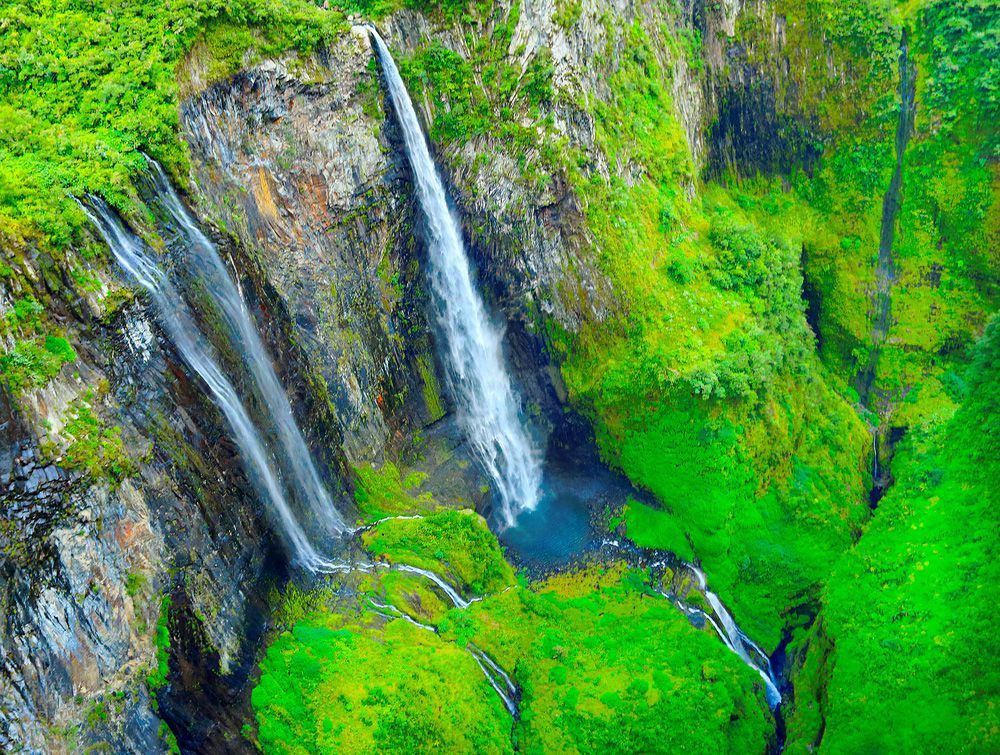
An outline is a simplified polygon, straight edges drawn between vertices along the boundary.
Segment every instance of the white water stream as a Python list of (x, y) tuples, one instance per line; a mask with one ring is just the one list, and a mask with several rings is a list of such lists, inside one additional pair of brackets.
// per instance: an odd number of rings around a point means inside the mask
[(187, 257), (205, 288), (221, 311), (230, 332), (230, 341), (248, 368), (271, 424), (275, 428), (282, 452), (277, 457), (284, 464), (302, 505), (314, 521), (309, 529), (315, 538), (317, 525), (324, 535), (343, 533), (347, 528), (320, 476), (294, 416), (286, 393), (279, 380), (270, 357), (242, 296), (215, 246), (203, 232), (176, 192), (159, 164), (147, 157), (156, 191), (156, 197), (185, 239)]
[(220, 367), (217, 357), (197, 326), (192, 312), (183, 298), (153, 259), (147, 255), (145, 245), (137, 236), (126, 229), (112, 210), (99, 198), (89, 197), (90, 207), (80, 205), (104, 238), (117, 261), (151, 296), (159, 314), (162, 325), (181, 356), (206, 384), (213, 399), (229, 422), (248, 474), (269, 506), (296, 561), (311, 571), (328, 571), (334, 564), (318, 554), (295, 517), (270, 453), (261, 435), (235, 389)]
[(402, 131), (421, 206), (427, 222), (431, 292), (438, 326), (444, 342), (442, 356), (463, 427), (499, 495), (504, 524), (514, 526), (519, 512), (534, 509), (539, 500), (541, 483), (541, 459), (527, 434), (502, 351), (502, 332), (491, 321), (473, 282), (472, 273), (457, 221), (449, 208), (444, 187), (431, 156), (412, 103), (392, 57), (377, 31), (371, 28), (371, 33), (387, 82), (396, 115)]
[(707, 589), (707, 582), (704, 571), (688, 563), (689, 568), (695, 573), (705, 597), (721, 625), (715, 621), (707, 613), (705, 616), (730, 650), (739, 655), (741, 659), (759, 673), (765, 684), (765, 696), (769, 704), (773, 708), (780, 704), (782, 697), (773, 677), (768, 657), (760, 647), (746, 636), (738, 626), (730, 613), (715, 593)]

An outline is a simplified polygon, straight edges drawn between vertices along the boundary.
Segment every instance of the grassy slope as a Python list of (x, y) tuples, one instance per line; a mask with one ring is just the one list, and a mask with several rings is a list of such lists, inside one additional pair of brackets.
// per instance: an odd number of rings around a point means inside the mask
[(0, 42), (0, 135), (0, 212), (6, 226), (35, 237), (44, 250), (56, 252), (82, 240), (79, 231), (86, 221), (67, 194), (99, 193), (121, 209), (130, 209), (135, 194), (129, 177), (144, 168), (139, 149), (146, 150), (171, 167), (182, 167), (186, 158), (177, 136), (177, 64), (197, 39), (204, 39), (211, 49), (217, 79), (243, 65), (243, 52), (252, 47), (258, 56), (273, 55), (291, 48), (308, 51), (343, 24), (340, 13), (324, 13), (304, 0), (258, 3), (185, 2), (156, 5), (126, 0), (116, 5), (114, 12), (50, 2), (34, 3), (30, 8), (11, 1), (0, 6), (0, 23), (5, 31)]
[(509, 716), (469, 653), (401, 619), (382, 627), (369, 624), (374, 614), (351, 620), (335, 614), (314, 614), (280, 636), (269, 648), (261, 667), (261, 679), (251, 698), (259, 720), (258, 741), (266, 753), (369, 752), (510, 752)]
[(864, 431), (845, 401), (829, 387), (826, 371), (814, 356), (799, 297), (798, 253), (804, 232), (800, 225), (775, 222), (775, 207), (788, 202), (769, 185), (763, 194), (708, 185), (689, 203), (681, 189), (691, 172), (668, 90), (668, 78), (655, 52), (673, 44), (635, 27), (624, 31), (628, 51), (610, 78), (612, 101), (595, 106), (598, 142), (612, 164), (644, 166), (639, 181), (576, 176), (575, 182), (596, 240), (601, 265), (615, 283), (622, 305), (618, 319), (587, 326), (577, 335), (553, 334), (565, 357), (563, 372), (574, 400), (594, 417), (603, 454), (639, 484), (650, 489), (679, 522), (663, 540), (639, 528), (640, 516), (627, 517), (636, 538), (649, 545), (689, 550), (676, 539), (680, 531), (705, 565), (714, 584), (753, 635), (768, 645), (776, 645), (783, 622), (782, 612), (809, 598), (864, 518)]
[[(362, 584), (362, 591), (439, 627), (437, 636), (399, 619), (384, 624), (368, 611), (342, 608), (332, 590), (325, 598), (289, 590), (276, 617), (285, 629), (270, 645), (252, 699), (258, 724), (257, 737), (265, 752), (376, 751), (509, 751), (515, 741), (526, 752), (602, 751), (762, 752), (772, 727), (758, 677), (708, 631), (695, 630), (677, 609), (645, 588), (642, 574), (595, 569), (533, 585), (514, 581), (494, 538), (478, 516), (448, 511), (415, 525), (411, 519), (381, 523), (372, 544), (392, 561), (421, 564), (443, 574), (456, 571), (455, 553), (497, 578), (486, 585), (492, 592), (468, 609), (444, 611), (427, 583), (382, 570)], [(523, 691), (520, 720), (511, 736), (511, 720), (464, 646), (472, 641), (506, 668)], [(480, 535), (451, 546), (438, 540), (436, 520), (462, 517)]]
[(470, 608), (469, 627), (446, 626), (445, 636), (467, 636), (515, 674), (515, 680), (523, 690), (522, 717), (516, 736), (523, 752), (760, 752), (765, 748), (772, 723), (762, 698), (760, 678), (707, 632), (693, 629), (677, 608), (645, 591), (641, 574), (593, 571), (559, 577), (528, 589), (514, 590)]
[(996, 602), (996, 492), (1000, 487), (1000, 469), (996, 464), (997, 333), (995, 325), (979, 345), (969, 367), (970, 346), (997, 303), (997, 137), (994, 127), (998, 109), (996, 57), (982, 54), (1000, 44), (1000, 10), (978, 2), (932, 2), (911, 9), (912, 55), (918, 66), (916, 130), (905, 156), (903, 201), (895, 247), (899, 279), (893, 291), (893, 325), (879, 364), (877, 386), (890, 401), (891, 424), (909, 429), (892, 469), (896, 481), (858, 545), (842, 558), (824, 590), (820, 626), (795, 640), (808, 648), (796, 681), (800, 689), (789, 728), (789, 752), (803, 751), (822, 735), (822, 751), (929, 751), (974, 752), (995, 750), (998, 727), (994, 706), (999, 680), (980, 660), (990, 651), (992, 605)]
[[(839, 562), (825, 591), (821, 625), (811, 638), (810, 657), (799, 678), (801, 700), (823, 700), (799, 705), (790, 727), (790, 752), (804, 752), (825, 721), (821, 751), (835, 753), (870, 752), (988, 752), (997, 748), (1000, 721), (995, 702), (1000, 692), (1000, 674), (993, 663), (994, 607), (1000, 598), (997, 533), (1000, 522), (1000, 420), (995, 399), (1000, 389), (1000, 327), (995, 322), (979, 345), (973, 362), (965, 373), (969, 393), (950, 422), (910, 434), (894, 465), (897, 480), (859, 544)], [(826, 649), (833, 654), (823, 662), (820, 657)]]

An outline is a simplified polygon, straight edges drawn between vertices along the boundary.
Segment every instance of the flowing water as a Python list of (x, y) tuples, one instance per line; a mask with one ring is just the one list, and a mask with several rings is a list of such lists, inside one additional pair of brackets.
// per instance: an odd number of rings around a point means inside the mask
[(908, 36), (904, 30), (899, 51), (899, 90), (900, 104), (895, 141), (896, 158), (894, 171), (884, 197), (876, 271), (876, 289), (874, 297), (874, 318), (872, 334), (872, 345), (865, 368), (858, 377), (858, 392), (862, 403), (870, 408), (871, 393), (875, 383), (877, 364), (881, 348), (886, 340), (891, 322), (891, 292), (896, 276), (893, 251), (897, 217), (902, 201), (904, 158), (909, 139), (913, 132), (916, 104), (915, 98), (916, 72), (915, 66), (908, 56)]
[(104, 238), (117, 261), (151, 296), (159, 314), (162, 326), (182, 357), (207, 385), (213, 399), (229, 422), (249, 476), (257, 487), (262, 498), (266, 501), (294, 558), (303, 566), (312, 571), (329, 571), (337, 566), (319, 555), (297, 520), (288, 500), (280, 477), (265, 442), (232, 384), (220, 368), (216, 355), (196, 325), (194, 316), (184, 299), (152, 258), (147, 255), (144, 243), (125, 228), (110, 208), (99, 198), (89, 197), (90, 207), (80, 205)]
[(731, 614), (715, 593), (707, 589), (707, 580), (703, 571), (692, 565), (687, 565), (695, 574), (706, 599), (712, 609), (714, 616), (718, 619), (718, 623), (706, 614), (706, 617), (725, 644), (745, 662), (759, 673), (765, 684), (765, 696), (772, 709), (781, 703), (781, 695), (775, 682), (768, 657), (760, 647), (746, 636), (736, 623)]
[(272, 362), (242, 296), (215, 246), (204, 233), (182, 202), (159, 164), (147, 156), (158, 201), (176, 226), (184, 242), (186, 259), (222, 313), (230, 333), (230, 340), (249, 370), (269, 420), (275, 430), (283, 452), (277, 458), (287, 466), (287, 476), (293, 483), (303, 508), (310, 516), (310, 531), (313, 536), (343, 533), (347, 528), (320, 476), (294, 416), (287, 395), (278, 378)]
[(502, 333), (490, 320), (476, 288), (458, 225), (449, 207), (444, 187), (431, 156), (412, 103), (392, 57), (378, 33), (372, 27), (371, 32), (403, 135), (421, 206), (426, 217), (429, 240), (429, 266), (431, 290), (437, 324), (444, 341), (442, 358), (463, 427), (498, 494), (505, 526), (514, 526), (519, 512), (534, 509), (538, 502), (541, 483), (541, 460), (526, 431), (502, 351)]
[(469, 644), (466, 649), (473, 657), (490, 685), (498, 695), (512, 717), (517, 718), (519, 714), (516, 701), (517, 691), (510, 680), (508, 675), (487, 655)]

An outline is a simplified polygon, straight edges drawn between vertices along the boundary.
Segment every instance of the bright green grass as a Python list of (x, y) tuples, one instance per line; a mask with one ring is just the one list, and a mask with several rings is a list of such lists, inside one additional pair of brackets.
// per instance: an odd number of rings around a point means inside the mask
[(373, 753), (503, 752), (510, 751), (510, 717), (471, 656), (460, 648), (400, 619), (389, 623), (384, 630), (367, 625), (365, 621), (346, 623), (337, 615), (314, 614), (277, 638), (270, 646), (261, 665), (261, 677), (251, 696), (259, 727), (258, 740), (265, 753)]
[(385, 521), (364, 535), (365, 545), (377, 556), (384, 557), (390, 561), (441, 571), (452, 583), (477, 595), (500, 590), (513, 582), (513, 571), (505, 560), (500, 546), (482, 518), (472, 511), (445, 511), (417, 519)]
[(632, 540), (641, 547), (666, 549), (687, 560), (692, 560), (695, 556), (686, 538), (681, 524), (675, 515), (666, 511), (652, 508), (630, 498), (625, 509), (625, 521)]
[[(253, 47), (258, 55), (274, 55), (290, 48), (308, 52), (343, 24), (340, 12), (325, 13), (306, 0), (199, 2), (148, 3), (124, 0), (112, 8), (99, 4), (74, 4), (46, 0), (28, 5), (8, 2), (0, 6), (0, 192), (0, 218), (9, 233), (56, 253), (74, 243), (80, 244), (86, 220), (68, 194), (99, 193), (121, 209), (135, 210), (135, 195), (130, 178), (145, 165), (137, 150), (144, 149), (175, 170), (187, 161), (176, 133), (179, 126), (177, 68), (187, 50), (200, 38), (205, 26), (225, 27), (243, 34), (213, 35), (209, 41), (214, 57), (239, 66), (248, 47)], [(224, 65), (216, 71), (219, 76), (234, 71), (234, 65)]]
[(6, 354), (0, 357), (0, 368), (7, 386), (13, 394), (17, 395), (27, 390), (45, 386), (58, 375), (64, 365), (76, 361), (76, 354), (66, 339), (58, 336), (48, 336), (43, 339), (21, 340)]
[[(619, 568), (607, 572), (596, 569), (555, 578), (529, 587), (521, 585), (487, 598), (465, 610), (452, 609), (440, 622), (440, 636), (398, 619), (382, 625), (375, 615), (316, 611), (299, 617), (292, 630), (280, 634), (269, 646), (252, 699), (258, 725), (258, 740), (265, 753), (510, 751), (515, 743), (523, 752), (763, 752), (773, 724), (762, 695), (760, 678), (710, 633), (692, 628), (677, 609), (644, 587), (642, 576)], [(491, 654), (514, 678), (523, 691), (517, 727), (463, 646), (471, 641)]]
[(794, 752), (803, 752), (825, 720), (822, 752), (992, 752), (1000, 743), (1000, 714), (995, 703), (1000, 693), (1000, 672), (994, 663), (995, 607), (1000, 599), (1000, 555), (997, 537), (1000, 526), (1000, 422), (996, 401), (1000, 385), (1000, 324), (994, 323), (984, 338), (967, 373), (968, 395), (951, 422), (926, 431), (912, 431), (893, 468), (898, 482), (880, 503), (878, 513), (857, 546), (839, 562), (825, 591), (818, 636), (814, 635), (806, 665), (799, 677), (802, 699), (822, 699), (823, 705), (805, 704), (790, 725)]
[(762, 752), (772, 723), (759, 690), (759, 678), (710, 634), (694, 629), (674, 606), (644, 589), (641, 576), (615, 569), (606, 574), (593, 570), (506, 592), (461, 612), (454, 611), (450, 622), (441, 624), (444, 636), (474, 642), (510, 670), (523, 690), (522, 716), (515, 735), (523, 752), (652, 752), (738, 753)]
[(440, 508), (430, 493), (424, 492), (419, 494), (415, 492), (424, 479), (420, 473), (409, 474), (404, 478), (394, 462), (387, 461), (378, 469), (369, 464), (355, 468), (357, 477), (354, 497), (362, 515), (359, 522), (371, 522), (390, 516), (416, 512), (430, 512)]

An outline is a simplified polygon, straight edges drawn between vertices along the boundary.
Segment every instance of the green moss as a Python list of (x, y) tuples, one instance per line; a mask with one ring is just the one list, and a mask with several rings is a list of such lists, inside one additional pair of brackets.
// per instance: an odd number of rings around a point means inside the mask
[(170, 635), (169, 628), (169, 614), (172, 601), (169, 595), (165, 595), (161, 598), (159, 617), (155, 626), (153, 638), (154, 644), (156, 650), (155, 665), (146, 678), (148, 688), (153, 694), (167, 683), (167, 679), (169, 672)]
[(87, 713), (85, 723), (88, 728), (93, 729), (97, 728), (107, 722), (109, 715), (107, 701), (100, 700), (93, 703)]
[(477, 595), (497, 591), (513, 583), (513, 571), (505, 561), (499, 545), (481, 517), (470, 511), (445, 511), (417, 519), (385, 521), (363, 535), (365, 544), (376, 556), (384, 557), (391, 561), (432, 569), (445, 568), (454, 582)]
[(492, 655), (503, 667), (515, 670), (515, 680), (522, 689), (521, 717), (515, 732), (519, 746), (525, 752), (751, 752), (763, 750), (771, 720), (753, 673), (711, 635), (693, 628), (678, 610), (662, 598), (650, 596), (638, 575), (616, 571), (604, 575), (597, 570), (558, 578), (529, 590), (515, 589), (473, 605), (466, 612), (472, 620), (460, 624), (457, 611), (450, 625), (442, 624), (443, 637), (467, 638)]
[(470, 28), (465, 40), (470, 47), (467, 59), (433, 39), (423, 45), (410, 57), (396, 56), (400, 72), (414, 97), (426, 96), (434, 111), (429, 137), (444, 146), (463, 145), (470, 140), (487, 135), (527, 148), (535, 146), (538, 128), (543, 125), (540, 108), (553, 99), (552, 81), (554, 70), (549, 49), (538, 49), (524, 66), (508, 59), (508, 51), (520, 13), (520, 4), (515, 1), (509, 9), (501, 5), (483, 2), (469, 5), (461, 21)]
[(432, 511), (438, 508), (438, 504), (430, 493), (416, 494), (412, 491), (416, 486), (418, 478), (412, 474), (407, 476), (405, 482), (401, 477), (399, 469), (394, 463), (388, 461), (378, 470), (369, 465), (356, 468), (357, 480), (355, 491), (355, 497), (364, 521), (374, 521), (385, 517), (422, 511)]
[(147, 584), (147, 579), (142, 573), (136, 572), (130, 572), (126, 577), (126, 592), (130, 597), (134, 597), (143, 592)]
[(656, 548), (668, 550), (689, 561), (694, 559), (695, 555), (686, 538), (680, 522), (677, 517), (665, 511), (654, 509), (630, 499), (624, 514), (628, 535), (637, 545), (647, 548)]
[(317, 615), (281, 635), (269, 648), (261, 667), (261, 678), (252, 695), (260, 745), (265, 753), (372, 752), (409, 752), (424, 753), (481, 751), (510, 752), (508, 715), (469, 653), (402, 620), (392, 621), (382, 629), (356, 624), (344, 629), (338, 617)]
[(181, 751), (176, 737), (173, 732), (165, 721), (161, 721), (157, 733), (160, 738), (164, 740), (171, 755), (180, 755)]
[(103, 6), (73, 5), (46, 0), (31, 6), (7, 5), (0, 13), (0, 135), (0, 218), (7, 231), (52, 253), (58, 262), (69, 245), (85, 246), (85, 217), (70, 197), (90, 192), (100, 194), (120, 209), (136, 212), (138, 204), (130, 177), (144, 169), (144, 160), (137, 150), (143, 149), (180, 174), (187, 160), (179, 138), (177, 64), (203, 33), (223, 68), (216, 75), (233, 70), (248, 48), (260, 55), (293, 48), (305, 53), (342, 27), (342, 16), (304, 1), (160, 4), (153, 6), (133, 0), (117, 4), (112, 18)]
[(60, 372), (64, 365), (76, 361), (76, 354), (66, 339), (58, 336), (47, 336), (42, 340), (37, 339), (18, 341), (12, 350), (0, 358), (0, 367), (8, 387), (15, 396), (29, 390), (44, 387)]
[(556, 10), (552, 20), (565, 31), (569, 31), (576, 23), (582, 15), (582, 4), (581, 0), (557, 0), (556, 5)]
[(449, 599), (438, 594), (430, 581), (421, 576), (397, 571), (390, 571), (381, 576), (380, 582), (384, 595), (384, 603), (391, 605), (426, 624), (438, 624), (452, 607)]
[(123, 444), (120, 427), (107, 425), (93, 411), (94, 394), (89, 390), (85, 395), (70, 404), (60, 435), (66, 442), (61, 465), (66, 468), (84, 471), (96, 480), (105, 479), (116, 484), (125, 478), (138, 474), (138, 466)]
[(417, 364), (423, 387), (423, 396), (426, 409), (432, 422), (437, 420), (444, 416), (445, 412), (442, 402), (441, 391), (430, 357), (426, 355), (422, 355), (417, 358)]

